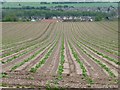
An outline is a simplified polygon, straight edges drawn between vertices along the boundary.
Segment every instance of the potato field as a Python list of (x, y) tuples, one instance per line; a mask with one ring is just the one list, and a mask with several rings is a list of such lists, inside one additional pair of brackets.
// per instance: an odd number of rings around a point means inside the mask
[(109, 88), (118, 88), (118, 67), (120, 63), (118, 60), (119, 56), (118, 51), (118, 33), (120, 33), (118, 30), (118, 21), (102, 21), (100, 22), (58, 22), (54, 23), (44, 22), (3, 22), (2, 25), (3, 30), (2, 31), (2, 50), (0, 50), (2, 58), (1, 57), (2, 69), (2, 75), (1, 73), (2, 85), (3, 87), (32, 88), (36, 87), (39, 88)]

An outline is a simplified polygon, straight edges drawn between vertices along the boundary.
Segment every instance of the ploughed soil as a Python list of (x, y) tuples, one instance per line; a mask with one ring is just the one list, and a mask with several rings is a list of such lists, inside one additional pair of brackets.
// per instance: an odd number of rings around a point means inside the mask
[(72, 75), (68, 74), (64, 74), (61, 76), (63, 76), (62, 80), (60, 80), (58, 79), (58, 75), (56, 74), (57, 75), (53, 74), (55, 75), (50, 74), (48, 75), (40, 73), (34, 73), (34, 74), (29, 72), (23, 71), (16, 71), (12, 72), (7, 72), (7, 76), (3, 78), (2, 79), (2, 85), (3, 87), (18, 88), (56, 88), (54, 87), (61, 88), (118, 88), (117, 78), (92, 78), (95, 82), (92, 84), (88, 84), (88, 81), (81, 75), (76, 74)]

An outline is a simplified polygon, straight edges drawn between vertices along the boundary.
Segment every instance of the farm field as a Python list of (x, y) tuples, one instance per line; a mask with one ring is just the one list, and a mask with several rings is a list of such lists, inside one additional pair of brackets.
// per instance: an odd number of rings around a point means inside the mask
[(120, 33), (118, 30), (118, 22), (116, 21), (106, 22), (108, 21), (100, 22), (55, 22), (57, 23), (41, 22), (4, 22), (2, 23), (3, 27), (2, 33), (2, 44), (3, 44), (1, 52), (2, 52), (2, 57), (1, 61), (2, 65), (2, 75), (1, 73), (2, 81), (2, 86), (7, 87), (29, 87), (48, 88), (52, 87), (59, 88), (112, 88), (118, 88), (118, 67), (120, 63), (118, 60), (119, 56), (118, 51), (118, 33)]
[[(5, 2), (2, 6), (2, 7), (7, 8), (7, 7), (12, 8), (22, 8), (20, 7), (25, 6), (38, 7), (42, 6), (51, 7), (61, 5), (62, 6), (66, 5), (70, 6), (81, 7), (107, 7), (111, 6), (118, 7), (118, 3), (116, 2), (117, 3), (113, 2), (115, 3), (111, 2), (104, 2), (103, 3), (101, 2), (102, 3), (98, 2), (94, 3), (96, 2), (92, 3), (83, 3), (85, 2), (81, 3), (77, 3), (65, 4), (51, 4), (53, 3), (47, 4), (40, 4), (40, 2)], [(19, 6), (20, 3), (21, 6)]]

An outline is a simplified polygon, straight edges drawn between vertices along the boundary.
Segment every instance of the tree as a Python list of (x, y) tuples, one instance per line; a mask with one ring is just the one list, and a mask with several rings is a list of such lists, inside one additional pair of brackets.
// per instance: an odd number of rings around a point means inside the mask
[(21, 6), (20, 2), (19, 5), (20, 6)]
[(12, 21), (13, 22), (18, 21), (18, 20), (17, 16), (13, 15), (6, 15), (3, 19), (3, 21)]
[(98, 15), (95, 17), (95, 21), (101, 21), (102, 20), (102, 16)]

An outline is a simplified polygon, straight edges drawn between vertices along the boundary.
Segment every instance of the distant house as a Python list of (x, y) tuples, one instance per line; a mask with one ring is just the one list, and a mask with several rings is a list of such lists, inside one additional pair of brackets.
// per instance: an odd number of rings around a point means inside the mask
[(63, 18), (63, 20), (67, 20), (68, 19), (65, 15)]
[(45, 19), (41, 20), (41, 22), (63, 22), (61, 20), (57, 19)]
[(59, 16), (57, 16), (57, 19), (63, 19)]
[(74, 19), (77, 19), (77, 17), (74, 17)]
[(80, 19), (82, 21), (90, 21), (90, 22), (94, 21), (95, 17), (93, 16), (94, 17), (88, 16), (81, 16)]
[(93, 22), (93, 19), (89, 19), (89, 21)]
[(56, 19), (58, 18), (54, 16), (53, 18), (52, 16), (52, 19)]
[(73, 19), (72, 15), (71, 17), (70, 15), (69, 20)]
[(32, 23), (33, 22), (37, 21), (35, 19), (31, 19)]

